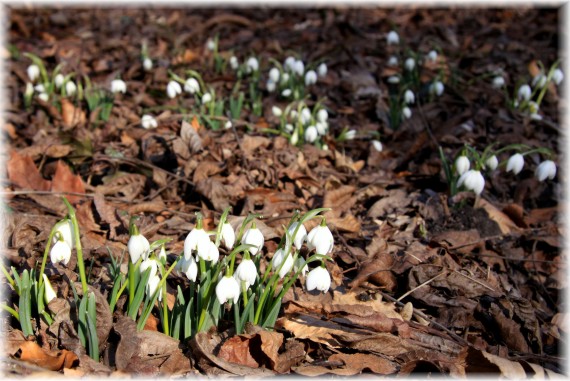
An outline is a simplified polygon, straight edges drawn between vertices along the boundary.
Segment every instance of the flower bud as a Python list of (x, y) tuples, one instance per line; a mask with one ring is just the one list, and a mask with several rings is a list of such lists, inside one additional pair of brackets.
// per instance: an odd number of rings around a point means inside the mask
[(378, 140), (372, 140), (372, 145), (374, 149), (378, 152), (381, 152), (383, 149), (382, 143)]
[(233, 70), (237, 70), (239, 66), (239, 64), (238, 60), (236, 56), (232, 56), (230, 59), (230, 66)]
[(64, 78), (63, 74), (60, 73), (56, 75), (54, 79), (54, 83), (56, 87), (56, 88), (60, 89), (64, 82)]
[(279, 80), (280, 76), (280, 72), (278, 68), (274, 67), (269, 71), (269, 80), (270, 80), (275, 83), (277, 83)]
[(302, 224), (299, 226), (299, 224), (297, 221), (292, 223), (288, 229), (288, 232), (292, 237), (298, 225), (299, 227), (298, 229), (296, 234), (293, 238), (293, 242), (296, 248), (299, 250), (302, 246), (307, 237), (307, 231), (304, 225)]
[(404, 64), (404, 66), (407, 71), (413, 71), (415, 67), (415, 61), (414, 59), (410, 57), (411, 58), (407, 58)]
[(282, 110), (278, 107), (277, 106), (273, 106), (272, 109), (272, 114), (276, 117), (280, 118), (282, 114)]
[(505, 81), (503, 77), (501, 76), (497, 76), (493, 78), (493, 81), (492, 86), (497, 89), (501, 88), (505, 85)]
[(524, 164), (524, 159), (522, 155), (518, 153), (516, 153), (510, 157), (507, 163), (506, 172), (508, 172), (512, 171), (515, 175), (519, 173), (520, 173), (523, 168)]
[(431, 50), (427, 55), (428, 60), (435, 63), (437, 60), (438, 55), (436, 51), (435, 50)]
[(387, 63), (387, 66), (392, 67), (397, 66), (398, 64), (398, 58), (395, 56), (390, 56)]
[(436, 81), (430, 85), (430, 93), (435, 94), (438, 96), (440, 96), (443, 94), (444, 90), (444, 86), (442, 82), (440, 81)]
[(405, 120), (406, 119), (410, 119), (412, 115), (412, 112), (410, 108), (408, 107), (404, 107), (402, 110), (402, 114)]
[(150, 277), (149, 279), (155, 276), (156, 276), (158, 269), (158, 265), (156, 260), (149, 258), (147, 258), (141, 262), (139, 269), (141, 276), (145, 271), (150, 268)]
[(152, 70), (153, 64), (152, 60), (148, 57), (145, 57), (143, 61), (143, 68), (145, 71), (149, 71)]
[(43, 272), (42, 276), (44, 283), (45, 288), (44, 289), (44, 299), (46, 303), (47, 304), (48, 304), (54, 299), (58, 296), (52, 287), (52, 286), (46, 274), (44, 273)]
[(281, 93), (282, 96), (286, 98), (290, 96), (292, 93), (291, 89), (284, 89)]
[(390, 45), (395, 45), (399, 44), (400, 41), (399, 36), (397, 32), (392, 30), (387, 35), (387, 44)]
[(328, 119), (328, 113), (326, 109), (320, 109), (317, 113), (316, 119), (320, 122), (325, 123)]
[(315, 71), (313, 70), (309, 70), (305, 75), (305, 86), (309, 86), (315, 84), (317, 81), (317, 75)]
[(321, 77), (322, 77), (326, 76), (328, 69), (326, 64), (324, 63), (322, 63), (318, 66), (317, 71), (318, 75)]
[(162, 294), (161, 290), (158, 290), (158, 286), (160, 282), (160, 278), (159, 276), (155, 274), (150, 277), (146, 286), (145, 291), (147, 295), (147, 296), (152, 298), (157, 291), (157, 289), (159, 293), (158, 296), (158, 301), (162, 301)]
[(564, 75), (562, 71), (558, 68), (556, 69), (555, 69), (552, 75), (552, 79), (556, 85), (559, 85), (562, 81), (564, 77)]
[(72, 96), (76, 93), (77, 89), (77, 87), (75, 83), (73, 81), (69, 80), (65, 85), (65, 89), (67, 96)]
[(150, 246), (149, 242), (144, 236), (139, 233), (137, 228), (136, 234), (130, 236), (127, 247), (131, 261), (134, 265), (141, 257), (144, 260), (146, 260), (149, 254)]
[(33, 64), (27, 67), (27, 74), (31, 82), (35, 82), (35, 80), (39, 78), (40, 74), (40, 69), (37, 65)]
[(310, 125), (305, 131), (305, 141), (309, 143), (313, 143), (317, 139), (318, 135), (318, 131), (316, 127), (314, 125)]
[(293, 71), (299, 76), (303, 76), (305, 70), (304, 69), (304, 64), (302, 60), (296, 60), (293, 67)]
[(404, 96), (404, 102), (407, 104), (413, 104), (415, 101), (415, 96), (413, 92), (414, 91), (408, 90), (405, 91)]
[(464, 155), (457, 157), (457, 158), (455, 162), (455, 166), (457, 174), (461, 175), (468, 171), (470, 168), (470, 162), (468, 158)]
[(496, 156), (494, 155), (490, 157), (485, 161), (485, 165), (489, 170), (494, 171), (498, 166), (498, 160)]
[(219, 256), (219, 250), (215, 243), (208, 239), (207, 241), (203, 240), (198, 242), (197, 251), (198, 256), (206, 261), (210, 261), (214, 264), (218, 262)]
[(233, 247), (236, 239), (235, 232), (233, 228), (230, 223), (226, 222), (222, 225), (221, 233), (221, 237), (223, 242), (226, 249), (231, 250)]
[(258, 71), (259, 67), (259, 65), (258, 61), (255, 57), (251, 57), (247, 60), (246, 65), (246, 69), (247, 73), (250, 73)]
[(525, 84), (521, 86), (520, 86), (517, 93), (518, 100), (520, 101), (524, 100), (527, 101), (530, 99), (532, 91), (529, 85)]

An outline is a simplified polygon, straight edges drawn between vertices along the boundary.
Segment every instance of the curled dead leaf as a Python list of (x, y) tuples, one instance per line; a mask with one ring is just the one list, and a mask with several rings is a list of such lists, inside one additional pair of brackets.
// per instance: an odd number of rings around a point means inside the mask
[(78, 357), (72, 352), (67, 350), (57, 351), (49, 351), (42, 348), (36, 343), (31, 341), (26, 341), (21, 344), (20, 347), (14, 356), (19, 359), (53, 371), (58, 371), (64, 368), (69, 368), (77, 366), (79, 361)]

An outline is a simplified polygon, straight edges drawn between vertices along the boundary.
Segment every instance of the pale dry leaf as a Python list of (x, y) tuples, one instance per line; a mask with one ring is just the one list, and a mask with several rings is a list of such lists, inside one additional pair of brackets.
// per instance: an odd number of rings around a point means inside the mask
[(202, 143), (202, 139), (198, 133), (191, 124), (186, 121), (182, 121), (181, 127), (180, 134), (181, 139), (186, 143), (189, 149), (191, 154), (197, 153), (202, 150), (203, 147)]

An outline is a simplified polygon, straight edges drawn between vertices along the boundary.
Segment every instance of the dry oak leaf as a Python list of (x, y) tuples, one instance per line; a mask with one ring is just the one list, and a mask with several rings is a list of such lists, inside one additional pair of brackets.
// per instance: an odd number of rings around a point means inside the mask
[(8, 179), (17, 186), (22, 189), (46, 191), (50, 189), (51, 184), (50, 181), (44, 179), (40, 173), (31, 157), (20, 155), (16, 150), (11, 150), (9, 159), (7, 165)]
[(181, 126), (180, 135), (181, 139), (186, 143), (189, 149), (192, 154), (196, 153), (202, 150), (203, 146), (202, 139), (198, 133), (200, 126), (195, 116), (191, 124), (183, 120)]
[(14, 356), (19, 359), (53, 371), (58, 371), (64, 368), (70, 368), (78, 365), (79, 360), (76, 354), (68, 350), (56, 351), (48, 351), (41, 348), (37, 343), (31, 341), (27, 341), (22, 343), (18, 351)]
[[(68, 166), (61, 161), (58, 161), (55, 173), (52, 180), (51, 186), (51, 190), (55, 192), (69, 192), (85, 194), (85, 186), (81, 179), (81, 177), (73, 174)], [(82, 198), (79, 196), (71, 195), (67, 195), (69, 202), (73, 204), (77, 204)]]
[(80, 108), (76, 107), (66, 98), (61, 98), (62, 117), (63, 121), (66, 127), (71, 128), (76, 126), (85, 124), (86, 120), (86, 116), (85, 112)]
[(391, 361), (372, 354), (366, 354), (358, 353), (352, 354), (338, 353), (329, 357), (329, 361), (342, 361), (348, 369), (354, 369), (359, 373), (366, 369), (368, 369), (374, 373), (379, 374), (391, 374), (395, 372), (397, 368), (395, 363)]
[(250, 349), (251, 335), (238, 335), (230, 338), (223, 343), (217, 355), (221, 359), (225, 360), (229, 362), (254, 368), (258, 368), (259, 364), (253, 357)]

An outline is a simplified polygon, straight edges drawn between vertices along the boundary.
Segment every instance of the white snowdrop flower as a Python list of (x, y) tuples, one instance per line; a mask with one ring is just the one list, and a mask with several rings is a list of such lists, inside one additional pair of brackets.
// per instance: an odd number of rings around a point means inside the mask
[(497, 89), (501, 88), (505, 85), (505, 81), (503, 77), (501, 76), (496, 76), (495, 78), (494, 76), (492, 83), (492, 87)]
[(158, 269), (158, 265), (156, 260), (149, 258), (147, 258), (141, 262), (139, 269), (139, 270), (142, 276), (147, 269), (150, 269), (150, 277), (152, 277), (156, 276)]
[(275, 117), (279, 117), (278, 118), (282, 116), (282, 109), (277, 106), (272, 106), (272, 113)]
[(534, 120), (538, 120), (538, 121), (543, 119), (542, 115), (541, 115), (537, 113), (531, 113), (530, 116), (531, 119)]
[(436, 81), (430, 85), (430, 91), (438, 96), (440, 96), (443, 94), (444, 90), (444, 86), (442, 82), (440, 81)]
[(353, 140), (355, 138), (356, 134), (356, 130), (350, 130), (345, 133), (345, 139), (348, 140)]
[(234, 247), (236, 237), (235, 232), (233, 228), (230, 223), (226, 222), (222, 225), (221, 232), (221, 238), (223, 243), (226, 248), (226, 249), (230, 250)]
[(323, 267), (319, 266), (309, 272), (306, 278), (306, 285), (307, 291), (311, 291), (316, 289), (325, 293), (329, 290), (331, 284), (331, 280), (330, 275), (327, 270)]
[(65, 266), (68, 264), (71, 257), (71, 249), (69, 245), (63, 240), (58, 240), (52, 247), (50, 253), (50, 257), (51, 261), (55, 264), (61, 262), (63, 262)]
[(283, 73), (281, 77), (281, 84), (284, 84), (288, 82), (290, 78), (290, 77), (289, 73)]
[(520, 86), (517, 93), (518, 100), (523, 100), (527, 101), (530, 99), (532, 91), (531, 92), (531, 87), (527, 84), (523, 84), (525, 85)]
[(305, 259), (300, 256), (298, 256), (294, 264), (294, 271), (297, 272), (301, 269), (300, 275), (304, 275), (303, 276), (308, 272), (308, 267), (306, 263)]
[(536, 120), (542, 120), (542, 116), (538, 113), (539, 109), (539, 105), (535, 102), (534, 101), (530, 101), (528, 104), (531, 119)]
[(303, 61), (301, 60), (296, 60), (294, 64), (293, 71), (299, 76), (303, 76), (305, 70)]
[(182, 89), (179, 83), (175, 81), (170, 81), (167, 85), (167, 90), (166, 88), (167, 95), (170, 99), (174, 99), (177, 95), (182, 93)]
[(242, 244), (254, 245), (248, 249), (251, 254), (255, 255), (261, 250), (264, 245), (264, 238), (262, 233), (253, 223), (252, 227), (247, 230), (243, 235), (241, 241)]
[(387, 66), (392, 67), (397, 66), (398, 64), (398, 58), (395, 56), (390, 56), (387, 63)]
[(404, 63), (404, 66), (407, 71), (413, 71), (415, 67), (415, 61), (414, 59), (410, 57), (411, 58), (407, 58)]
[(158, 124), (156, 120), (153, 116), (146, 114), (144, 115), (143, 115), (141, 119), (141, 123), (142, 127), (146, 129), (155, 128), (159, 125)]
[(387, 44), (390, 45), (395, 45), (399, 44), (400, 41), (398, 33), (396, 31), (392, 30), (387, 35)]
[(184, 91), (185, 91), (191, 94), (194, 94), (200, 91), (200, 85), (196, 78), (191, 77), (186, 80), (184, 84)]
[(322, 146), (322, 150), (324, 151), (328, 151), (329, 150), (329, 146), (327, 144), (323, 144)]
[(229, 120), (227, 121), (226, 122), (224, 126), (225, 129), (229, 129), (232, 128), (232, 124), (233, 125), (231, 121)]
[(207, 50), (212, 51), (216, 50), (215, 49), (215, 41), (213, 39), (209, 38), (206, 43), (206, 46)]
[(60, 235), (72, 250), (75, 245), (75, 240), (73, 232), (73, 225), (70, 219), (65, 219), (59, 222), (58, 221), (56, 228), (56, 232), (53, 238), (52, 243), (56, 243)]
[(408, 107), (404, 107), (402, 110), (402, 114), (405, 119), (407, 119), (411, 118), (412, 114), (412, 112), (410, 108)]
[(372, 145), (374, 149), (378, 152), (381, 152), (383, 149), (382, 143), (378, 140), (372, 140)]
[(400, 81), (400, 77), (398, 76), (390, 76), (390, 78), (389, 76), (387, 80), (388, 82), (389, 83), (394, 84), (398, 84)]
[[(160, 282), (160, 278), (159, 276), (155, 274), (149, 278), (148, 282), (145, 288), (145, 293), (146, 291), (147, 296), (152, 297), (154, 296), (158, 289), (159, 284)], [(162, 293), (159, 289), (157, 298), (159, 302), (160, 301), (162, 300)]]
[(39, 77), (40, 75), (40, 69), (37, 65), (33, 64), (27, 67), (27, 75), (31, 82), (35, 82)]
[(498, 158), (494, 155), (490, 157), (485, 161), (485, 165), (489, 170), (494, 171), (498, 166)]
[(184, 273), (187, 278), (191, 281), (195, 282), (197, 278), (198, 271), (198, 267), (196, 261), (192, 255), (187, 259), (183, 256), (176, 265), (178, 270), (183, 273)]
[(202, 104), (204, 104), (208, 103), (212, 101), (212, 95), (209, 93), (204, 93), (202, 96), (201, 100)]
[(316, 117), (317, 121), (324, 123), (328, 120), (328, 113), (326, 109), (320, 109), (317, 113)]
[(430, 61), (435, 62), (436, 62), (438, 55), (438, 54), (435, 50), (431, 50), (427, 55), (427, 57)]
[(259, 63), (257, 59), (255, 57), (251, 57), (247, 60), (246, 65), (246, 69), (247, 73), (250, 73), (258, 71), (259, 67)]
[[(289, 271), (293, 268), (294, 264), (294, 260), (291, 253), (286, 254), (282, 247), (276, 251), (272, 259), (272, 266), (274, 270), (279, 270), (279, 276), (282, 280)], [(279, 269), (280, 265), (282, 267)]]
[(216, 296), (221, 306), (229, 300), (233, 300), (234, 304), (239, 300), (240, 292), (240, 287), (236, 279), (232, 276), (223, 276), (220, 280), (216, 286), (215, 293), (216, 291)]
[(413, 104), (415, 101), (415, 96), (412, 90), (409, 89), (405, 91), (404, 96), (404, 102), (407, 104)]
[(161, 245), (161, 249), (159, 250), (158, 259), (162, 262), (164, 263), (167, 259), (167, 256), (166, 251), (164, 245)]
[(33, 85), (31, 82), (27, 82), (24, 94), (28, 98), (32, 96), (35, 90)]
[(77, 89), (77, 87), (75, 83), (73, 81), (69, 80), (65, 85), (65, 88), (67, 96), (72, 96), (76, 93)]
[(455, 166), (457, 174), (461, 175), (468, 171), (470, 168), (470, 162), (469, 160), (466, 156), (462, 155), (458, 156), (455, 162)]
[(311, 114), (310, 110), (306, 107), (304, 107), (301, 111), (300, 118), (301, 122), (305, 125), (309, 123), (311, 120)]
[(56, 293), (52, 287), (52, 286), (46, 274), (42, 272), (42, 276), (44, 283), (45, 286), (44, 291), (44, 299), (47, 305), (49, 302), (57, 297)]
[(326, 75), (328, 71), (327, 65), (324, 63), (322, 63), (318, 66), (317, 71), (318, 75), (321, 77), (327, 76)]
[(267, 91), (271, 93), (271, 92), (275, 91), (277, 85), (276, 84), (276, 83), (270, 80), (268, 80), (266, 84), (266, 87)]
[(143, 61), (143, 68), (145, 71), (149, 71), (152, 70), (153, 66), (153, 61), (149, 57), (145, 57)]
[(219, 250), (215, 243), (209, 240), (202, 240), (198, 242), (197, 249), (197, 255), (206, 261), (210, 261), (214, 264), (218, 262), (219, 256)]
[(54, 78), (54, 83), (56, 87), (56, 88), (60, 89), (64, 82), (64, 78), (63, 74), (59, 73)]
[(126, 84), (123, 80), (119, 79), (116, 79), (111, 82), (111, 91), (112, 93), (116, 93), (120, 92), (122, 93), (126, 93), (127, 89), (127, 85)]
[(269, 71), (269, 80), (276, 83), (279, 81), (280, 76), (280, 72), (278, 68), (274, 67)]
[(292, 237), (298, 225), (299, 227), (296, 236), (294, 238), (294, 244), (297, 249), (301, 248), (304, 241), (306, 240), (307, 236), (307, 231), (304, 225), (303, 224), (299, 225), (299, 222), (293, 222), (289, 228), (288, 227), (288, 232)]
[(232, 56), (229, 61), (230, 65), (230, 66), (233, 70), (237, 70), (239, 66), (239, 62), (236, 56)]
[(292, 124), (288, 123), (287, 123), (284, 128), (285, 128), (285, 131), (289, 133), (293, 132), (294, 128)]
[(551, 180), (556, 176), (556, 174), (557, 170), (556, 165), (553, 161), (549, 160), (545, 160), (538, 165), (535, 171), (535, 176), (538, 180), (542, 182), (543, 181), (547, 178)]
[(317, 254), (325, 255), (329, 254), (332, 250), (334, 245), (334, 239), (331, 232), (327, 226), (323, 226), (319, 225), (314, 228), (308, 233), (307, 240), (307, 245), (310, 250), (315, 249)]
[(485, 185), (485, 181), (480, 171), (474, 170), (469, 170), (461, 175), (457, 183), (458, 188), (463, 185), (466, 189), (471, 190), (478, 195), (482, 193)]
[(564, 75), (562, 71), (558, 68), (556, 69), (555, 69), (552, 75), (552, 79), (556, 85), (559, 85), (562, 81), (564, 77)]
[(49, 95), (46, 93), (39, 93), (38, 96), (39, 99), (45, 102), (48, 102), (49, 98)]
[(297, 145), (297, 144), (299, 140), (299, 133), (297, 129), (296, 128), (290, 138), (290, 143), (293, 145)]
[(294, 57), (290, 56), (288, 56), (285, 60), (283, 65), (285, 69), (288, 69), (289, 71), (293, 71), (296, 60)]
[(292, 92), (291, 89), (284, 89), (281, 94), (284, 97), (288, 97), (290, 96)]
[(188, 235), (185, 240), (184, 245), (184, 255), (187, 260), (191, 257), (193, 252), (197, 250), (199, 243), (203, 241), (210, 241), (208, 234), (203, 228), (199, 229), (195, 227)]
[(547, 81), (547, 77), (542, 73), (540, 73), (535, 76), (534, 77), (531, 84), (532, 86), (533, 87), (542, 88), (546, 85)]
[(150, 247), (149, 241), (141, 234), (140, 234), (137, 229), (136, 234), (131, 235), (128, 242), (127, 247), (131, 261), (134, 265), (141, 257), (144, 260), (148, 258)]
[(35, 91), (39, 92), (40, 93), (46, 92), (46, 86), (43, 84), (39, 84), (34, 87)]
[(328, 123), (324, 122), (317, 122), (315, 125), (316, 128), (319, 135), (324, 136), (328, 131)]
[(523, 168), (524, 164), (524, 159), (522, 155), (520, 153), (516, 153), (510, 157), (507, 163), (506, 172), (508, 172), (512, 171), (515, 175), (521, 172)]
[(316, 140), (318, 136), (318, 132), (316, 127), (312, 125), (305, 130), (305, 141), (311, 143), (312, 143)]
[(234, 273), (234, 277), (241, 286), (241, 281), (245, 282), (246, 289), (248, 289), (255, 283), (257, 276), (257, 269), (253, 260), (249, 259), (243, 259), (237, 267)]
[(305, 86), (309, 86), (315, 84), (317, 81), (317, 74), (314, 70), (310, 70), (306, 72), (305, 77)]

